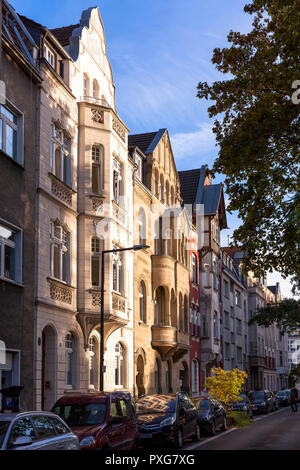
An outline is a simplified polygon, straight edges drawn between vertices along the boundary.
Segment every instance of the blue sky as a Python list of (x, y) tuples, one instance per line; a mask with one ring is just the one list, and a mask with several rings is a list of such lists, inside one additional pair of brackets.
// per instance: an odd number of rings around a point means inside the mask
[[(37, 21), (50, 28), (60, 27), (79, 22), (82, 10), (92, 6), (98, 6), (105, 28), (108, 56), (112, 67), (116, 89), (116, 101), (117, 111), (132, 133), (148, 132), (167, 127), (169, 131), (178, 170), (197, 168), (206, 162), (211, 167), (217, 155), (217, 149), (212, 131), (213, 120), (209, 119), (207, 112), (208, 103), (195, 97), (198, 81), (214, 81), (225, 77), (217, 72), (210, 60), (215, 47), (227, 47), (227, 33), (231, 30), (246, 32), (251, 29), (251, 17), (243, 12), (244, 0), (184, 0), (103, 0), (98, 3), (88, 3), (83, 0), (43, 0), (10, 0), (16, 11)], [(235, 214), (228, 214), (228, 225), (231, 230), (224, 230), (222, 234), (223, 245), (227, 245), (227, 237), (239, 223)], [(269, 277), (270, 284), (281, 280), (283, 293), (287, 296), (291, 293), (289, 282), (280, 279), (278, 273)], [(223, 181), (221, 175), (216, 178), (215, 182)]]

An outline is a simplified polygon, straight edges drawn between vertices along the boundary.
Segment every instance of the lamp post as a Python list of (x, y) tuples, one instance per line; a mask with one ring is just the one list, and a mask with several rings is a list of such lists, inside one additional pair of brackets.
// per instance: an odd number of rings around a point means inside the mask
[(125, 251), (129, 251), (131, 250), (136, 251), (151, 247), (148, 245), (142, 244), (140, 245), (135, 245), (131, 247), (107, 250), (103, 250), (101, 254), (101, 299), (100, 322), (100, 362), (99, 367), (100, 371), (100, 375), (99, 386), (101, 392), (104, 388), (104, 255), (107, 253), (112, 253)]

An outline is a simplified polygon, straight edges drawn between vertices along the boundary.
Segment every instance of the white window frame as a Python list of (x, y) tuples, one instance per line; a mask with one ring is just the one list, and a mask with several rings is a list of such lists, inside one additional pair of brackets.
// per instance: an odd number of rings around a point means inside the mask
[(120, 204), (122, 195), (122, 167), (120, 162), (114, 157), (113, 160), (113, 199), (119, 206)]
[[(122, 343), (118, 342), (119, 343), (116, 343), (114, 352), (115, 358), (115, 386), (118, 388), (125, 388), (126, 384), (126, 377), (125, 364), (126, 354), (125, 349)], [(119, 349), (118, 351), (116, 350)]]
[[(103, 173), (102, 168), (103, 170), (104, 154), (104, 149), (103, 145), (99, 144), (96, 144), (92, 146), (91, 153), (92, 167), (91, 184), (92, 192), (95, 194), (100, 194), (103, 188)], [(97, 192), (93, 191), (93, 167), (97, 168)]]
[[(123, 266), (123, 254), (122, 256), (120, 252), (114, 252), (116, 253), (112, 253), (112, 285), (113, 291), (121, 295), (122, 294), (123, 284), (124, 267)], [(114, 269), (116, 266), (116, 283), (115, 285), (114, 278)], [(114, 248), (114, 249), (119, 247), (116, 246), (112, 247)]]
[[(76, 380), (76, 341), (75, 336), (70, 330), (65, 336), (64, 340), (65, 350), (65, 379), (66, 387), (71, 388), (75, 388)], [(69, 360), (69, 356), (73, 356), (71, 358), (71, 383), (68, 383), (68, 375), (69, 367), (68, 369)], [(67, 343), (71, 344), (71, 348), (67, 346)], [(68, 337), (71, 336), (71, 339)]]
[[(5, 237), (0, 235), (0, 278), (3, 279), (20, 284), (22, 284), (22, 254), (23, 234), (23, 230), (13, 225), (2, 219), (0, 219), (0, 226), (4, 229), (13, 232), (15, 235), (15, 241), (9, 240)], [(5, 245), (15, 249), (15, 264), (14, 269), (15, 275), (15, 279), (10, 278), (5, 275)]]
[(135, 154), (135, 163), (137, 167), (136, 170), (136, 175), (140, 182), (141, 180), (142, 182), (142, 159), (139, 155)]
[[(2, 130), (0, 129), (1, 134), (0, 137), (0, 149), (7, 155), (22, 166), (24, 163), (24, 114), (18, 109), (8, 100), (6, 100), (6, 103), (0, 105), (0, 121), (2, 121)], [(14, 156), (7, 153), (6, 148), (6, 126), (11, 127), (16, 133), (16, 155)], [(9, 113), (13, 114), (16, 119), (16, 123), (12, 121), (3, 113), (2, 108), (6, 108)]]
[[(71, 140), (64, 130), (59, 128), (54, 122), (51, 127), (51, 172), (61, 181), (68, 186), (72, 188), (72, 168), (71, 145)], [(59, 146), (60, 156), (60, 175), (56, 174), (55, 161), (56, 161), (55, 154), (55, 146)], [(69, 168), (67, 172), (65, 172), (65, 158), (68, 163)]]
[[(70, 233), (61, 225), (56, 222), (50, 222), (50, 267), (51, 277), (52, 277), (60, 281), (65, 283), (69, 283), (70, 281)], [(59, 249), (59, 277), (55, 277), (54, 272), (54, 245), (58, 245)], [(63, 279), (63, 254), (68, 253), (67, 261), (66, 278), (67, 279)], [(55, 227), (59, 228), (59, 237), (55, 232)], [(64, 242), (64, 234), (67, 238), (67, 243)]]
[(50, 48), (47, 44), (44, 44), (44, 52), (43, 50), (44, 57), (47, 61), (52, 67), (54, 69), (56, 69), (56, 55)]

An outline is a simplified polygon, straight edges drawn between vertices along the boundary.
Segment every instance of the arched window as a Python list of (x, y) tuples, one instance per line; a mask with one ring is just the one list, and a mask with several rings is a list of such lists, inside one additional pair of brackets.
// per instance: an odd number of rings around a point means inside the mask
[(92, 388), (96, 389), (98, 386), (98, 360), (97, 362), (98, 355), (98, 351), (99, 347), (97, 339), (94, 335), (91, 335), (89, 339), (89, 384), (90, 388)]
[(166, 364), (166, 391), (167, 393), (171, 393), (172, 389), (171, 372), (171, 366), (169, 361), (167, 361)]
[(207, 328), (207, 324), (206, 317), (207, 316), (203, 315), (201, 317), (201, 337), (207, 337), (208, 335)]
[(99, 97), (99, 87), (98, 83), (96, 79), (94, 79), (93, 82), (93, 97), (94, 99), (98, 99)]
[(85, 73), (83, 76), (83, 97), (89, 97), (90, 92), (89, 89), (90, 87), (88, 75)]
[(100, 239), (97, 237), (92, 237), (91, 242), (91, 282), (93, 286), (99, 286), (100, 284)]
[(146, 323), (146, 290), (144, 282), (143, 281), (140, 283), (139, 296), (139, 303), (140, 317), (140, 321), (144, 323)]
[(99, 194), (103, 188), (103, 177), (104, 147), (101, 145), (93, 145), (92, 148), (92, 192), (96, 194)]
[(163, 287), (158, 287), (156, 291), (155, 304), (155, 324), (158, 325), (164, 325), (165, 323), (165, 292)]
[(146, 244), (146, 237), (147, 239), (146, 232), (146, 217), (145, 212), (143, 208), (140, 208), (139, 213), (138, 224), (139, 222), (139, 244)]
[(124, 365), (125, 358), (125, 354), (124, 348), (120, 342), (118, 342), (115, 347), (115, 385), (117, 386), (121, 386), (125, 387), (125, 363)]
[(183, 300), (181, 292), (179, 295), (179, 330), (183, 330)]
[(161, 373), (160, 364), (158, 360), (159, 359), (156, 359), (155, 364), (154, 375), (154, 379), (155, 389), (156, 393), (160, 393), (161, 391)]
[(66, 336), (65, 337), (65, 346), (66, 380), (66, 385), (70, 386), (75, 387), (75, 338), (72, 332), (68, 332)]
[(192, 364), (192, 392), (194, 393), (198, 393), (199, 391), (199, 364), (197, 360), (195, 359), (193, 359)]
[(163, 175), (160, 176), (159, 187), (159, 198), (161, 202), (164, 202), (164, 182)]
[(188, 330), (188, 303), (187, 296), (184, 296), (184, 300), (183, 315), (183, 324), (184, 330), (187, 334)]
[(218, 319), (218, 315), (215, 311), (213, 319), (213, 326), (214, 338), (217, 339), (219, 338), (219, 334)]
[(198, 279), (197, 278), (197, 258), (195, 254), (196, 253), (192, 253), (192, 282), (197, 283)]
[(165, 202), (167, 206), (169, 206), (170, 200), (169, 186), (169, 182), (167, 181), (166, 180), (165, 193)]

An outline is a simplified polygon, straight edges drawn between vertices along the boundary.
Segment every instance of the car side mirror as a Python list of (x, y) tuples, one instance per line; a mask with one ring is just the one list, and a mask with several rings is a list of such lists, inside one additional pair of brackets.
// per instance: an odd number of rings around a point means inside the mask
[(32, 444), (33, 441), (31, 437), (29, 436), (22, 436), (18, 437), (13, 441), (12, 446), (15, 447), (24, 446)]
[(123, 421), (122, 417), (118, 416), (113, 416), (115, 417), (110, 417), (109, 422), (110, 425), (122, 424), (123, 422)]

